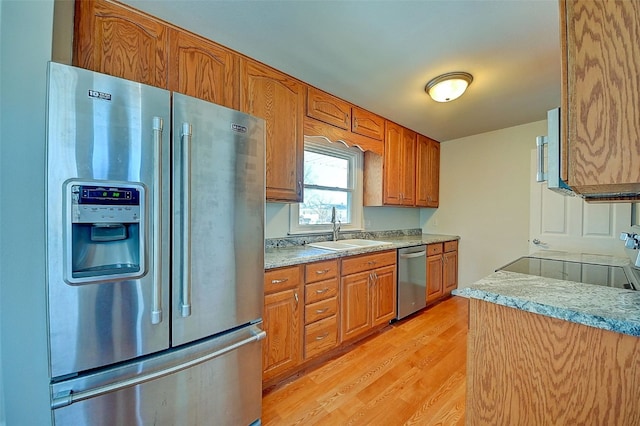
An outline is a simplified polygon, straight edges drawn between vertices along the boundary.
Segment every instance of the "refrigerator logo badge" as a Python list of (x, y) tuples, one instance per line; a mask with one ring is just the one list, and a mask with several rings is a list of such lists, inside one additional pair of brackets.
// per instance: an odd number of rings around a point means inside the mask
[(237, 124), (233, 123), (231, 125), (231, 129), (234, 131), (242, 133), (246, 133), (247, 131), (247, 127)]
[(93, 90), (88, 90), (88, 95), (90, 98), (94, 98), (104, 100), (111, 101), (112, 96), (108, 93), (101, 92)]

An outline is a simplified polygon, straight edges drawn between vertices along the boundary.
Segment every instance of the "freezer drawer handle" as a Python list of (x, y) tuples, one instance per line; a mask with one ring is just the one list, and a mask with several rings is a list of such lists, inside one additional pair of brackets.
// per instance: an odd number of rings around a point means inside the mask
[(182, 299), (180, 307), (182, 317), (189, 317), (191, 314), (191, 291), (190, 242), (191, 238), (190, 233), (190, 189), (191, 187), (189, 183), (191, 171), (190, 150), (192, 131), (192, 126), (188, 123), (183, 123), (181, 132), (182, 152), (182, 184), (183, 188), (182, 210), (182, 234), (183, 238), (182, 245)]
[(84, 391), (80, 391), (76, 393), (71, 390), (65, 390), (54, 395), (52, 402), (52, 409), (60, 408), (71, 404), (77, 402), (142, 384), (146, 382), (161, 378), (195, 366), (226, 354), (248, 344), (262, 340), (267, 336), (265, 331), (256, 327), (251, 331), (253, 335), (245, 339), (232, 344), (221, 349), (203, 356), (175, 366), (135, 377), (129, 379)]
[(400, 254), (399, 257), (403, 259), (415, 258), (417, 257), (426, 256), (426, 249), (425, 251), (415, 252), (414, 253)]
[(153, 210), (155, 214), (153, 222), (153, 266), (154, 270), (153, 285), (153, 303), (151, 311), (151, 320), (152, 324), (158, 324), (162, 322), (162, 274), (161, 243), (162, 237), (161, 233), (162, 215), (162, 208), (160, 203), (162, 183), (161, 171), (162, 157), (162, 143), (163, 121), (160, 117), (153, 117), (154, 151), (154, 158), (157, 164), (153, 196)]

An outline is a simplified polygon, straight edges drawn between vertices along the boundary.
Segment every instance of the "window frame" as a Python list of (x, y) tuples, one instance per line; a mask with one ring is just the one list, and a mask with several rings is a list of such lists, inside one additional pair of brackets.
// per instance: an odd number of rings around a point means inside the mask
[[(340, 231), (361, 231), (363, 220), (363, 153), (359, 148), (349, 147), (343, 143), (333, 143), (322, 137), (311, 137), (305, 136), (304, 151), (309, 151), (338, 158), (345, 159), (349, 162), (348, 190), (351, 194), (350, 209), (351, 223), (340, 223)], [(290, 208), (289, 235), (302, 234), (323, 233), (332, 232), (332, 224), (299, 224), (300, 203), (291, 203)], [(303, 195), (306, 188), (328, 190), (335, 190), (341, 192), (346, 190), (316, 185), (307, 185), (303, 180)]]

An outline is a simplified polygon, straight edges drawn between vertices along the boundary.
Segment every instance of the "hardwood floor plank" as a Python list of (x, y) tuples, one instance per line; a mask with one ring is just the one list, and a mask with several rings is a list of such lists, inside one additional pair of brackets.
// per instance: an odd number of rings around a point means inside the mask
[(352, 350), (281, 386), (270, 389), (263, 397), (262, 423), (267, 425), (447, 425), (464, 424), (465, 415), (466, 367), (466, 341), (468, 322), (468, 299), (452, 297), (410, 318), (393, 324), (382, 332), (356, 346)]

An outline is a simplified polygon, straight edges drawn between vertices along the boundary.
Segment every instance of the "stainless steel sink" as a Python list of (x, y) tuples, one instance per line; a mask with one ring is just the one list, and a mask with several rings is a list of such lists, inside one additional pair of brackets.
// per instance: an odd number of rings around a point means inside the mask
[(386, 245), (391, 245), (392, 243), (388, 242), (371, 240), (361, 239), (345, 239), (347, 240), (332, 241), (328, 241), (313, 243), (307, 243), (308, 246), (327, 250), (338, 251), (343, 251), (353, 249), (371, 247)]

